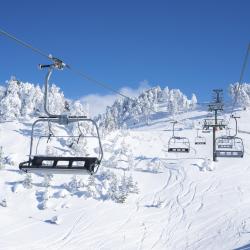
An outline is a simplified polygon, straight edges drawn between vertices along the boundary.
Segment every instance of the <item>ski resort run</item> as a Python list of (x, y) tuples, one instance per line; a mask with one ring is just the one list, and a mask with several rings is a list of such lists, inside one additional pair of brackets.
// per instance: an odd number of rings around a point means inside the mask
[[(0, 27), (1, 71), (0, 88), (0, 250), (230, 250), (245, 250), (250, 248), (250, 83), (244, 79), (249, 66), (250, 42), (243, 57), (246, 34), (249, 4), (214, 1), (195, 2), (183, 1), (176, 5), (175, 1), (142, 2), (134, 1), (92, 1), (46, 1), (41, 2), (7, 1), (3, 2), (2, 23), (11, 33)], [(240, 76), (238, 81), (236, 70)]]
[[(0, 213), (1, 219), (0, 234), (0, 249), (80, 249), (118, 249), (219, 249), (231, 249), (247, 245), (249, 241), (248, 233), (250, 229), (249, 215), (250, 201), (248, 193), (250, 186), (249, 156), (250, 140), (248, 130), (249, 110), (240, 110), (236, 113), (241, 117), (237, 135), (244, 137), (245, 158), (221, 158), (216, 162), (212, 162), (212, 132), (201, 133), (207, 144), (196, 144), (197, 130), (208, 116), (207, 106), (196, 105), (190, 110), (181, 110), (175, 113), (169, 112), (168, 100), (156, 99), (153, 104), (157, 106), (157, 114), (142, 114), (136, 117), (138, 122), (134, 124), (135, 117), (131, 117), (122, 125), (116, 122), (117, 129), (101, 129), (100, 134), (104, 155), (100, 168), (95, 175), (83, 175), (79, 173), (57, 174), (40, 172), (36, 173), (26, 173), (18, 170), (18, 164), (26, 159), (29, 147), (31, 128), (37, 112), (42, 115), (43, 109), (37, 103), (33, 106), (29, 99), (35, 100), (42, 99), (42, 92), (33, 91), (27, 100), (22, 94), (24, 88), (37, 89), (34, 85), (21, 83), (12, 78), (3, 93), (1, 99), (13, 101), (6, 106), (15, 110), (16, 117), (2, 116), (0, 135), (1, 139), (1, 177), (0, 182), (1, 198)], [(80, 151), (87, 155), (91, 147), (97, 147), (93, 142), (87, 143), (88, 138), (81, 138), (79, 142), (64, 140), (53, 140), (52, 136), (50, 140), (44, 139), (42, 149), (49, 154), (58, 155), (68, 153), (75, 155)], [(61, 124), (45, 124), (36, 131), (36, 138), (40, 132), (51, 133), (60, 132), (65, 135), (70, 135), (75, 132), (79, 132), (77, 126), (71, 126), (66, 130)], [(190, 152), (186, 154), (177, 151), (169, 152), (168, 143), (173, 134), (177, 138), (188, 138)], [(230, 111), (226, 111), (219, 116), (228, 122), (228, 130), (217, 131), (217, 136), (233, 135), (235, 128), (234, 119), (230, 118)], [(50, 104), (55, 111), (61, 110), (66, 100), (55, 85), (50, 91), (54, 91), (62, 99), (56, 98), (57, 103)], [(89, 126), (82, 125), (85, 133), (92, 133)], [(80, 114), (83, 109), (79, 103), (74, 111)], [(100, 124), (107, 119), (105, 115), (96, 119)], [(69, 103), (69, 108), (76, 103)]]

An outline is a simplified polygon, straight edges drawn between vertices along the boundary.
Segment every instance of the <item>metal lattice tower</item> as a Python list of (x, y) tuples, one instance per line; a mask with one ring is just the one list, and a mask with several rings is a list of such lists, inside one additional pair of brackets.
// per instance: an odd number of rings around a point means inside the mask
[(210, 112), (219, 111), (223, 111), (224, 104), (223, 103), (223, 90), (221, 89), (213, 89), (212, 102), (208, 105), (208, 109)]
[(224, 104), (223, 103), (223, 90), (221, 89), (214, 89), (213, 92), (212, 102), (208, 105), (208, 111), (213, 112), (214, 112), (214, 119), (205, 119), (203, 127), (206, 129), (212, 128), (213, 130), (213, 161), (216, 161), (215, 146), (216, 135), (215, 135), (217, 128), (222, 129), (226, 127), (224, 120), (218, 120), (217, 115), (218, 117), (218, 111), (223, 111)]

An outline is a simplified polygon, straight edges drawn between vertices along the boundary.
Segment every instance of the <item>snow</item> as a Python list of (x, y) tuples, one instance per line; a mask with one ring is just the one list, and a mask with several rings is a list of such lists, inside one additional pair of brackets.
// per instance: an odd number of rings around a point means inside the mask
[[(161, 249), (232, 249), (249, 244), (250, 221), (249, 217), (250, 201), (250, 169), (249, 160), (250, 134), (244, 134), (245, 154), (244, 159), (220, 158), (215, 164), (211, 160), (211, 134), (202, 134), (206, 137), (207, 145), (194, 145), (196, 133), (195, 129), (190, 129), (192, 122), (197, 123), (206, 115), (206, 111), (194, 111), (181, 114), (176, 118), (185, 120), (176, 134), (190, 138), (191, 153), (167, 153), (167, 144), (172, 132), (167, 118), (162, 117), (151, 122), (148, 126), (140, 127), (134, 129), (110, 132), (103, 140), (105, 157), (103, 164), (95, 177), (57, 174), (47, 177), (40, 174), (31, 174), (31, 188), (29, 184), (29, 177), (19, 172), (18, 167), (19, 162), (27, 159), (29, 140), (29, 129), (32, 122), (7, 122), (1, 123), (1, 143), (4, 155), (10, 156), (15, 165), (6, 164), (0, 171), (0, 204), (0, 249), (8, 250), (45, 249)], [(118, 200), (108, 195), (115, 175), (117, 179), (117, 192), (126, 192)], [(248, 132), (248, 123), (250, 116), (249, 111), (241, 111), (240, 129)], [(126, 186), (129, 182), (123, 181), (124, 174), (127, 179), (131, 174), (133, 183), (138, 185), (137, 192), (127, 192)]]

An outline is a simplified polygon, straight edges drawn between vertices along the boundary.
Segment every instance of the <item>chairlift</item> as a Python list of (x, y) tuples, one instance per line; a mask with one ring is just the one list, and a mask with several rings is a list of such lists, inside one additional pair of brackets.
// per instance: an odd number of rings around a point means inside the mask
[(212, 131), (209, 129), (204, 129), (203, 128), (202, 133), (210, 133)]
[(176, 122), (173, 122), (173, 128), (172, 133), (173, 131), (172, 137), (169, 139), (168, 144), (168, 152), (183, 153), (189, 153), (190, 149), (190, 143), (187, 137), (181, 137), (175, 136), (174, 132), (175, 130), (175, 124), (178, 122), (174, 121)]
[(211, 131), (211, 129), (207, 126), (207, 122), (206, 118), (203, 122), (202, 133), (210, 133)]
[(206, 138), (202, 136), (197, 136), (195, 139), (195, 144), (198, 145), (205, 145), (206, 143)]
[(195, 144), (198, 145), (205, 145), (206, 143), (206, 138), (204, 136), (200, 136), (199, 133), (199, 129), (197, 129), (197, 134), (195, 138)]
[(244, 146), (243, 141), (240, 137), (230, 136), (220, 136), (222, 137), (218, 137), (215, 142), (216, 146), (215, 149), (215, 153), (216, 157), (241, 157), (241, 159), (244, 155)]
[[(66, 66), (63, 62), (57, 59), (53, 58), (53, 64), (49, 65), (41, 65), (40, 68), (48, 68), (48, 72), (45, 79), (44, 108), (46, 116), (42, 116), (34, 122), (32, 126), (30, 146), (29, 157), (28, 161), (22, 162), (19, 165), (19, 169), (25, 172), (40, 172), (45, 173), (49, 172), (56, 173), (87, 173), (91, 174), (96, 173), (103, 158), (103, 151), (98, 127), (95, 121), (85, 116), (69, 116), (64, 114), (60, 115), (55, 115), (50, 113), (48, 107), (48, 96), (49, 80), (54, 68), (55, 69), (62, 69)], [(79, 155), (81, 156), (72, 155), (70, 151), (74, 143), (79, 143), (79, 141), (83, 136), (79, 123), (87, 123), (92, 125), (95, 131), (95, 134), (88, 135), (84, 135), (84, 139), (92, 138), (96, 141), (97, 149), (92, 155)], [(56, 141), (56, 146), (61, 146), (62, 142), (71, 141), (70, 145), (64, 144), (64, 148), (68, 146), (68, 154), (63, 152), (59, 155), (49, 155), (45, 153), (40, 153), (39, 151), (40, 143), (44, 140), (46, 145), (53, 140)], [(60, 124), (64, 127), (70, 124), (78, 123), (79, 135), (62, 135), (64, 136), (56, 135), (51, 129), (51, 124), (57, 124), (60, 128)], [(48, 123), (49, 131), (48, 135), (43, 135), (37, 136), (36, 134), (40, 125)], [(34, 148), (34, 139), (39, 140)]]
[(218, 157), (228, 157), (239, 158), (243, 158), (244, 154), (244, 146), (242, 138), (238, 137), (237, 136), (237, 118), (239, 117), (232, 116), (233, 119), (234, 117), (236, 124), (236, 130), (235, 135), (231, 136), (232, 135), (221, 136), (215, 139), (215, 156)]

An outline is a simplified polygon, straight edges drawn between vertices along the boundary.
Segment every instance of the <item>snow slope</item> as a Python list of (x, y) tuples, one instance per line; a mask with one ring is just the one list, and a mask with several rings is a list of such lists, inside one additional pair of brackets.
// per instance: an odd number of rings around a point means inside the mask
[[(167, 142), (172, 133), (168, 118), (153, 119), (148, 126), (140, 127), (125, 131), (116, 131), (106, 136), (103, 142), (104, 146), (105, 159), (95, 179), (101, 180), (101, 176), (110, 171), (119, 177), (132, 175), (133, 179), (138, 182), (139, 194), (131, 193), (124, 203), (118, 203), (99, 195), (89, 196), (83, 186), (74, 190), (68, 188), (73, 175), (54, 175), (48, 188), (43, 186), (44, 179), (43, 175), (31, 174), (32, 184), (31, 188), (24, 187), (23, 182), (26, 176), (18, 171), (18, 162), (27, 159), (29, 140), (29, 132), (31, 123), (7, 122), (0, 124), (0, 143), (3, 147), (4, 155), (11, 157), (14, 165), (6, 164), (4, 169), (0, 169), (0, 201), (6, 199), (7, 206), (0, 205), (0, 250), (8, 250), (99, 249), (235, 249), (249, 244), (250, 222), (250, 154), (250, 130), (248, 125), (250, 120), (250, 113), (246, 111), (239, 113), (242, 117), (239, 128), (245, 144), (245, 155), (243, 159), (232, 159), (220, 158), (214, 165), (206, 159), (211, 158), (212, 151), (211, 146), (212, 134), (203, 134), (207, 140), (207, 145), (194, 145), (194, 139), (197, 133), (192, 127), (197, 125), (206, 115), (205, 111), (195, 111), (182, 114), (175, 118), (182, 121), (176, 134), (190, 138), (191, 150), (189, 154), (167, 152)], [(88, 181), (89, 176), (77, 176), (76, 178), (84, 183)], [(119, 147), (127, 148), (127, 152), (120, 151)], [(121, 154), (130, 155), (130, 161), (126, 158)], [(121, 158), (115, 158), (118, 151)]]

